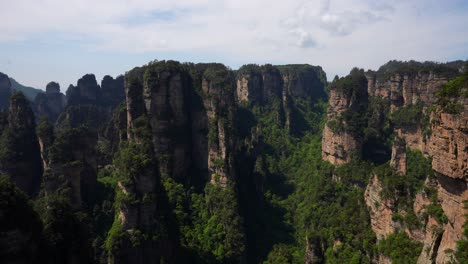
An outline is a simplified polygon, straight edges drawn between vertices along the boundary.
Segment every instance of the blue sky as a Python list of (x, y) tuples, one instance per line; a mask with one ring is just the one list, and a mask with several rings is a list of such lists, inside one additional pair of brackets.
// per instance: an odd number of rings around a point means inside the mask
[(307, 0), (181, 0), (175, 1), (145, 0), (1, 0), (0, 18), (0, 70), (25, 85), (42, 88), (50, 81), (59, 81), (62, 91), (86, 73), (95, 73), (99, 82), (105, 74), (114, 76), (155, 59), (169, 59), (198, 62), (221, 62), (235, 69), (246, 63), (271, 64), (304, 63), (323, 66), (330, 80), (335, 74), (344, 75), (354, 66), (373, 70), (391, 59), (410, 60), (430, 60), (442, 62), (458, 59), (468, 60), (468, 0)]

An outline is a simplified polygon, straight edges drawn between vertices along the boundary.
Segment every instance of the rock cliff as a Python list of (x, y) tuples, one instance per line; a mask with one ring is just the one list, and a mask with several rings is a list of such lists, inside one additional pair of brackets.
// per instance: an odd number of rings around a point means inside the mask
[(21, 92), (14, 92), (10, 99), (8, 117), (8, 126), (4, 129), (1, 143), (0, 166), (12, 179), (21, 190), (31, 196), (38, 193), (43, 168), (40, 156), (40, 149), (35, 130), (36, 125), (34, 116), (29, 102)]
[[(382, 195), (384, 188), (380, 182), (384, 175), (374, 175), (366, 189), (365, 200), (370, 211), (372, 228), (379, 240), (398, 232), (406, 232), (410, 238), (425, 244), (417, 263), (447, 263), (453, 259), (453, 253), (456, 249), (456, 241), (462, 239), (462, 226), (465, 221), (463, 203), (467, 198), (467, 175), (468, 154), (466, 142), (468, 138), (466, 126), (468, 121), (466, 109), (468, 105), (465, 94), (468, 84), (459, 70), (448, 65), (413, 64), (411, 62), (394, 69), (391, 62), (375, 72), (369, 71), (365, 73), (367, 81), (367, 95), (360, 101), (373, 100), (377, 96), (390, 104), (389, 127), (395, 134), (390, 161), (391, 168), (398, 173), (390, 177), (407, 177), (407, 148), (419, 150), (432, 160), (432, 173), (428, 174), (424, 189), (434, 189), (430, 202), (427, 194), (417, 193), (412, 210), (426, 229), (413, 229), (399, 219), (401, 215), (404, 219), (411, 209), (402, 209), (394, 205), (399, 201)], [(330, 87), (330, 101), (326, 124), (323, 134), (323, 158), (338, 166), (350, 162), (349, 153), (355, 151), (360, 158), (360, 137), (352, 137), (346, 130), (347, 126), (341, 123), (342, 119), (335, 122), (339, 116), (353, 108), (352, 96), (337, 92), (334, 86), (340, 82), (334, 81)], [(437, 206), (440, 206), (441, 210), (438, 218), (431, 215)], [(367, 118), (367, 128), (362, 131), (366, 136), (370, 126)], [(435, 172), (437, 176), (435, 180), (429, 180)], [(347, 83), (345, 87), (353, 87), (351, 83)]]
[(36, 116), (40, 119), (42, 117), (46, 117), (51, 121), (49, 122), (55, 123), (55, 122), (64, 109), (66, 105), (66, 99), (65, 95), (60, 92), (60, 87), (58, 83), (54, 82), (49, 82), (46, 87), (46, 93), (40, 93), (36, 95), (34, 102), (35, 112)]
[(327, 112), (327, 122), (323, 130), (322, 151), (322, 158), (334, 164), (339, 165), (349, 162), (353, 154), (360, 155), (363, 142), (363, 137), (358, 131), (359, 127), (364, 125), (361, 121), (367, 107), (367, 99), (366, 80), (362, 71), (355, 69), (348, 76), (334, 82), (330, 85), (329, 92), (329, 104)]
[(90, 104), (96, 104), (101, 98), (101, 90), (97, 82), (94, 74), (87, 74), (80, 78), (77, 82), (77, 86), (70, 85), (66, 92), (67, 101), (67, 105)]
[(11, 84), (9, 77), (6, 74), (0, 73), (0, 110), (4, 111), (8, 109), (9, 103), (9, 99), (12, 93)]

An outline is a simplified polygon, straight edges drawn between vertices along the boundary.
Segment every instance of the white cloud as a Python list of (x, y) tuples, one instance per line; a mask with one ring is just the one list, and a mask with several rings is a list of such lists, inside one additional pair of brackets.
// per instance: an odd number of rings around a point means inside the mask
[[(63, 38), (67, 41), (81, 43), (82, 49), (96, 51), (111, 51), (124, 54), (149, 52), (194, 54), (198, 52), (205, 54), (213, 53), (237, 65), (250, 62), (295, 63), (321, 64), (330, 75), (347, 73), (352, 66), (375, 68), (390, 59), (422, 59), (441, 60), (454, 58), (456, 51), (463, 52), (468, 42), (468, 31), (464, 25), (468, 24), (468, 15), (449, 8), (453, 0), (442, 1), (416, 0), (411, 2), (400, 0), (192, 0), (165, 1), (160, 0), (1, 0), (0, 43), (23, 43), (40, 39), (45, 42)], [(431, 10), (430, 15), (419, 11), (422, 6)]]

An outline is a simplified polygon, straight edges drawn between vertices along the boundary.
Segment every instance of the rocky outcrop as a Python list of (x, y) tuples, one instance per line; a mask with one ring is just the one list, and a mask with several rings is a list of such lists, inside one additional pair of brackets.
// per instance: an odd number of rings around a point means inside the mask
[(156, 158), (158, 159), (160, 175), (164, 177), (168, 176), (178, 180), (183, 180), (187, 174), (187, 170), (190, 164), (190, 149), (189, 145), (190, 139), (190, 132), (189, 94), (191, 85), (188, 73), (178, 65), (170, 65), (169, 61), (167, 67), (149, 66), (144, 77), (143, 98), (152, 131), (152, 137)]
[(354, 136), (347, 132), (335, 132), (326, 124), (323, 131), (322, 150), (322, 156), (324, 160), (328, 161), (333, 164), (337, 165), (341, 165), (350, 161), (353, 153), (361, 148), (361, 143)]
[(325, 100), (326, 96), (324, 87), (326, 83), (326, 78), (325, 73), (320, 66), (313, 66), (305, 64), (293, 64), (291, 65), (285, 65), (277, 66), (281, 72), (283, 80), (283, 93), (287, 92), (286, 93), (294, 97), (304, 97), (312, 99), (313, 101), (322, 99)]
[[(111, 252), (109, 263), (175, 263), (177, 247), (177, 238), (172, 227), (174, 223), (167, 204), (167, 198), (161, 183), (161, 177), (172, 177), (178, 180), (184, 180), (190, 160), (190, 131), (188, 109), (188, 92), (191, 87), (189, 82), (188, 73), (182, 69), (178, 63), (172, 62), (165, 62), (143, 68), (137, 68), (126, 74), (125, 81), (128, 144), (123, 151), (142, 157), (146, 162), (139, 163), (139, 158), (129, 163), (126, 156), (122, 156), (118, 153), (116, 166), (119, 174), (118, 191), (120, 196), (125, 198), (119, 202), (116, 214), (118, 216), (114, 223), (123, 235), (110, 239), (117, 239), (118, 248)], [(139, 239), (138, 246), (132, 243), (135, 238)]]
[[(268, 64), (263, 66), (253, 65), (245, 65), (240, 68), (237, 73), (237, 85), (236, 92), (238, 102), (247, 102), (251, 104), (264, 104), (273, 98), (281, 98), (285, 87), (283, 84), (283, 77), (280, 71), (277, 67)], [(313, 85), (311, 83), (304, 85)]]
[[(350, 161), (354, 153), (360, 154), (363, 141), (361, 136), (357, 131), (355, 123), (360, 117), (354, 115), (363, 115), (366, 110), (367, 104), (367, 100), (366, 81), (363, 73), (354, 68), (350, 75), (335, 82), (329, 87), (329, 105), (327, 111), (327, 122), (323, 130), (322, 147), (322, 158), (336, 165), (340, 165)], [(363, 124), (359, 124), (361, 127)]]
[(122, 74), (114, 79), (112, 76), (106, 75), (101, 82), (102, 104), (112, 109), (121, 103), (125, 101), (124, 81), (124, 77)]
[(77, 86), (70, 85), (66, 93), (67, 101), (67, 105), (91, 104), (97, 104), (101, 98), (101, 91), (99, 85), (98, 85), (94, 74), (87, 74), (80, 78), (77, 83)]
[(268, 64), (261, 66), (251, 64), (242, 66), (237, 72), (237, 84), (236, 93), (238, 102), (247, 102), (251, 104), (264, 104), (273, 98), (279, 98), (288, 96), (297, 97), (308, 98), (314, 101), (327, 98), (324, 91), (325, 79), (325, 74), (320, 66), (302, 65), (285, 65), (275, 66)]
[(312, 245), (306, 237), (306, 250), (305, 255), (304, 264), (313, 264), (318, 263), (318, 259), (315, 253), (315, 249), (313, 243)]
[(40, 153), (39, 145), (35, 131), (35, 118), (29, 103), (24, 95), (20, 92), (15, 92), (10, 98), (8, 118), (8, 127), (4, 133), (1, 144), (4, 152), (1, 156), (0, 165), (1, 169), (7, 173), (21, 190), (31, 196), (36, 194), (39, 188), (43, 168)]
[(447, 223), (443, 225), (439, 231), (438, 236), (440, 234), (439, 241), (433, 239), (434, 242), (438, 242), (439, 244), (436, 256), (436, 263), (448, 263), (452, 258), (452, 254), (456, 247), (456, 241), (462, 239), (463, 227), (466, 220), (466, 211), (463, 202), (468, 200), (468, 192), (466, 180), (456, 179), (442, 175), (438, 175), (437, 179), (439, 184), (438, 189), (438, 198), (445, 216), (447, 217)]
[[(432, 123), (432, 132), (428, 146), (428, 151), (432, 157), (432, 166), (434, 170), (444, 175), (454, 178), (467, 180), (468, 176), (468, 111), (466, 109), (457, 115), (445, 113), (441, 111), (434, 112), (431, 117)], [(468, 104), (463, 105), (466, 108)]]
[(365, 202), (369, 209), (371, 216), (371, 225), (372, 229), (376, 235), (378, 240), (382, 240), (390, 234), (394, 233), (402, 228), (398, 223), (393, 221), (392, 217), (394, 208), (394, 202), (390, 199), (386, 199), (382, 198), (381, 194), (382, 190), (382, 186), (379, 181), (378, 176), (374, 175), (372, 178), (365, 191), (364, 198)]
[[(66, 111), (62, 113), (57, 122), (55, 129), (54, 136), (47, 133), (40, 133), (39, 140), (49, 152), (41, 154), (48, 159), (43, 160), (48, 164), (44, 174), (44, 183), (46, 195), (56, 193), (62, 193), (67, 190), (65, 194), (69, 198), (72, 208), (76, 210), (80, 209), (85, 205), (91, 202), (96, 185), (97, 180), (98, 162), (97, 152), (98, 132), (99, 123), (101, 122), (99, 108), (89, 105), (69, 106)], [(47, 147), (49, 140), (51, 136), (53, 141), (51, 146)]]
[(180, 64), (172, 61), (156, 63), (143, 68), (136, 68), (126, 75), (128, 138), (133, 139), (138, 116), (147, 116), (150, 124), (155, 155), (159, 165), (159, 172), (162, 177), (170, 177), (182, 182), (189, 182), (199, 184), (215, 179), (219, 179), (219, 185), (225, 185), (228, 178), (233, 178), (232, 152), (235, 140), (232, 135), (235, 109), (234, 92), (234, 76), (223, 64), (206, 64), (192, 65), (190, 72)]
[(261, 103), (263, 99), (263, 77), (261, 73), (261, 68), (256, 65), (246, 65), (239, 69), (237, 81), (237, 87), (236, 92), (238, 101), (241, 102), (257, 103)]
[(368, 80), (368, 94), (371, 96), (375, 96), (390, 100), (392, 110), (398, 107), (414, 104), (421, 102), (426, 106), (432, 105), (437, 102), (434, 94), (441, 86), (449, 80), (448, 76), (441, 75), (431, 71), (427, 72), (422, 72), (420, 71), (415, 73), (401, 72), (396, 73), (387, 78), (377, 78), (377, 72), (369, 71), (365, 73)]
[(219, 186), (226, 187), (229, 180), (234, 179), (234, 162), (233, 157), (235, 140), (233, 135), (235, 112), (233, 88), (234, 86), (234, 81), (228, 69), (221, 65), (214, 65), (206, 70), (203, 76), (202, 83), (203, 99), (203, 103), (207, 118), (208, 125), (208, 140), (207, 144), (208, 150), (208, 172), (210, 176), (210, 182)]
[(47, 117), (53, 124), (57, 120), (58, 116), (62, 113), (66, 105), (66, 98), (64, 94), (60, 93), (60, 87), (58, 83), (54, 82), (50, 82), (46, 87), (46, 93), (40, 93), (36, 95), (34, 102), (36, 116), (40, 119), (42, 117)]
[[(382, 98), (390, 103), (392, 112), (411, 106), (422, 105), (420, 109), (413, 107), (410, 111), (420, 111), (420, 115), (429, 121), (416, 120), (412, 123), (399, 124), (394, 127), (395, 140), (393, 144), (390, 165), (402, 177), (406, 177), (406, 148), (419, 150), (427, 157), (432, 158), (432, 168), (437, 176), (437, 180), (429, 180), (432, 176), (427, 174), (428, 178), (425, 184), (425, 188), (433, 189), (436, 196), (429, 199), (428, 194), (421, 190), (416, 196), (412, 208), (424, 228), (412, 230), (391, 218), (396, 214), (402, 216), (406, 213), (392, 207), (391, 200), (381, 198), (382, 187), (378, 181), (378, 175), (374, 176), (366, 189), (365, 200), (370, 211), (372, 228), (380, 240), (389, 234), (404, 230), (411, 239), (422, 242), (424, 246), (417, 263), (448, 263), (454, 260), (454, 252), (456, 248), (456, 241), (462, 239), (462, 227), (465, 220), (465, 211), (462, 201), (467, 199), (468, 154), (467, 135), (468, 114), (466, 108), (468, 103), (465, 97), (455, 95), (466, 91), (466, 83), (458, 82), (461, 87), (454, 88), (452, 83), (451, 90), (438, 95), (438, 91), (445, 89), (444, 85), (460, 73), (443, 65), (430, 65), (430, 70), (420, 70), (390, 71), (391, 74), (370, 71), (366, 73), (367, 83), (367, 91), (370, 96)], [(331, 153), (325, 142), (331, 143), (338, 147), (342, 143), (331, 136), (327, 125), (324, 129), (324, 149)], [(334, 95), (331, 89), (330, 96), (330, 109), (336, 104), (336, 112), (340, 112), (340, 106), (344, 105), (345, 110), (352, 108), (345, 103), (334, 103)], [(428, 208), (432, 208), (433, 212), (437, 206), (441, 207), (438, 218), (434, 216), (428, 215)], [(446, 104), (453, 106), (457, 110), (446, 110)], [(328, 120), (332, 120), (335, 116), (329, 114)], [(324, 159), (331, 160), (325, 154)], [(341, 164), (334, 159), (334, 164)], [(443, 220), (446, 216), (447, 222)], [(452, 90), (457, 89), (458, 93)]]
[(402, 174), (406, 174), (406, 143), (403, 138), (399, 138), (397, 137), (392, 147), (392, 153), (390, 162), (390, 166), (396, 171)]
[(0, 111), (3, 111), (8, 110), (10, 97), (12, 93), (11, 84), (9, 77), (7, 75), (0, 72)]

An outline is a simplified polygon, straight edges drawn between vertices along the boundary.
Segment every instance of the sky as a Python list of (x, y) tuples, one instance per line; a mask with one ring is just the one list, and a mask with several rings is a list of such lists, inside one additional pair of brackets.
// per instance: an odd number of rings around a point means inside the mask
[(336, 75), (344, 76), (354, 67), (374, 70), (391, 59), (446, 62), (459, 59), (468, 60), (468, 0), (241, 0), (45, 0), (0, 0), (0, 70), (24, 85), (43, 89), (50, 80), (59, 82), (63, 91), (85, 74), (94, 72), (99, 83), (104, 75), (116, 76), (150, 61), (169, 59), (194, 62), (221, 62), (234, 69), (248, 63), (265, 64), (282, 64), (305, 63), (322, 66), (330, 80)]

